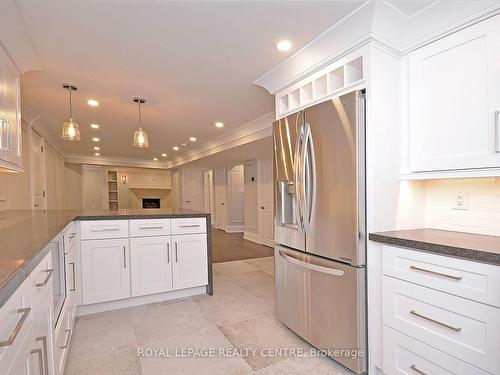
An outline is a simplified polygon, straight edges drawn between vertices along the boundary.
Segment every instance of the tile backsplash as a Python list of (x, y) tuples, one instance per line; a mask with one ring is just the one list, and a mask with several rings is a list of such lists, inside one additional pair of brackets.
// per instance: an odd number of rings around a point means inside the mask
[[(500, 178), (490, 178), (451, 179), (441, 180), (425, 180), (425, 219), (426, 227), (431, 228), (494, 235), (500, 235)], [(456, 209), (456, 194), (462, 195), (467, 209)]]

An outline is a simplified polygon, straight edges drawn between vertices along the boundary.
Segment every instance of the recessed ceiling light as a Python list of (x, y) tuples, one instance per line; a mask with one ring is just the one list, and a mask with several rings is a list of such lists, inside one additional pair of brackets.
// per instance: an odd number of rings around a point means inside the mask
[(97, 152), (93, 155), (97, 156), (100, 156), (100, 153)]
[(88, 99), (87, 102), (87, 104), (93, 107), (97, 107), (99, 104), (99, 102), (97, 100), (93, 99)]
[(191, 137), (188, 139), (192, 142), (194, 142), (198, 139), (195, 137)]
[(179, 149), (179, 147), (177, 146), (173, 146), (173, 150), (178, 151)]
[(95, 151), (99, 151), (100, 149), (100, 147), (95, 146), (94, 149)]
[(163, 157), (167, 157), (167, 154), (166, 153), (162, 153), (161, 156)]
[(278, 50), (283, 51), (288, 51), (292, 46), (292, 44), (290, 40), (282, 40), (278, 42), (277, 45), (276, 44)]
[(97, 137), (93, 137), (92, 140), (94, 142), (98, 142), (101, 140)]
[(153, 158), (154, 161), (158, 161), (158, 158), (156, 157)]
[(91, 127), (91, 128), (95, 129), (99, 129), (99, 125), (94, 123), (90, 125)]
[(224, 125), (222, 122), (216, 122), (215, 125), (217, 128), (221, 128), (225, 126)]

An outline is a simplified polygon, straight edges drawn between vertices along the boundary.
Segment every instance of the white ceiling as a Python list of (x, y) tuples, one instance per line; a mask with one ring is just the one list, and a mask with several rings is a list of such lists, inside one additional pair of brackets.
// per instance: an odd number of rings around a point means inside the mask
[[(254, 80), (359, 6), (362, 2), (355, 1), (227, 2), (178, 2), (138, 0), (107, 0), (95, 1), (73, 0), (15, 0), (28, 32), (44, 68), (43, 72), (28, 72), (22, 78), (22, 100), (59, 135), (62, 122), (67, 116), (68, 100), (66, 91), (59, 86), (63, 82), (75, 83), (80, 87), (74, 98), (74, 118), (81, 126), (82, 142), (64, 144), (64, 153), (93, 155), (91, 136), (101, 137), (101, 154), (105, 157), (121, 157), (149, 160), (165, 152), (173, 156), (172, 146), (187, 142), (190, 135), (198, 138), (197, 143), (204, 142), (272, 111), (274, 107), (273, 97), (263, 89), (252, 84)], [(130, 100), (134, 96), (143, 96), (149, 100), (143, 107), (143, 128), (149, 132), (150, 147), (147, 151), (132, 148), (132, 135), (137, 123), (137, 106)], [(287, 53), (277, 51), (274, 44), (283, 37), (293, 41), (294, 47)], [(85, 104), (88, 97), (100, 101), (99, 108), (92, 108)], [(217, 129), (212, 125), (217, 119), (225, 123), (224, 129)], [(89, 129), (92, 122), (100, 124), (101, 130)]]

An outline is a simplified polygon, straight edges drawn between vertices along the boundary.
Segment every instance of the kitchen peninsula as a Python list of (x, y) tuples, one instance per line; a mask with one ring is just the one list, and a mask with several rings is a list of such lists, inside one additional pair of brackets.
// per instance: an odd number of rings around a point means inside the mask
[(15, 368), (17, 356), (21, 365), (24, 357), (23, 347), (30, 348), (36, 341), (40, 347), (40, 360), (44, 367), (50, 364), (63, 371), (76, 316), (201, 294), (212, 294), (210, 214), (183, 209), (172, 210), (134, 209), (130, 210), (8, 210), (0, 213), (0, 318), (2, 322), (0, 343), (0, 368), (9, 363)]

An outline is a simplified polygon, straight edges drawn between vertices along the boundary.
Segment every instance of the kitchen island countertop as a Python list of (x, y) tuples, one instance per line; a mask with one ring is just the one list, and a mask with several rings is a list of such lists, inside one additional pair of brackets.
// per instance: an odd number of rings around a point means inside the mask
[[(10, 210), (0, 211), (0, 308), (22, 283), (45, 256), (47, 251), (43, 251), (50, 242), (72, 221), (95, 220), (115, 220), (173, 218), (205, 217), (210, 224), (210, 214), (186, 209), (133, 209), (109, 210), (80, 210), (76, 209), (60, 210)], [(210, 242), (210, 233), (207, 234)]]

